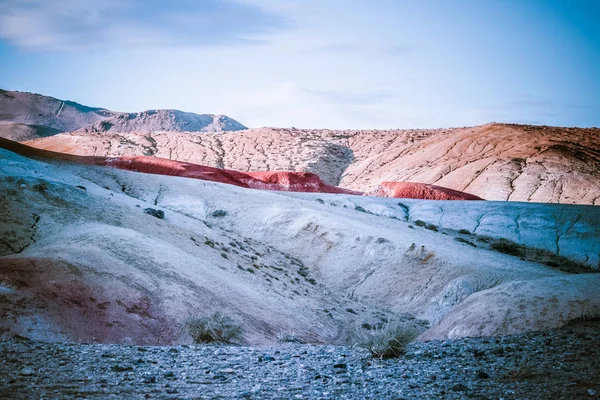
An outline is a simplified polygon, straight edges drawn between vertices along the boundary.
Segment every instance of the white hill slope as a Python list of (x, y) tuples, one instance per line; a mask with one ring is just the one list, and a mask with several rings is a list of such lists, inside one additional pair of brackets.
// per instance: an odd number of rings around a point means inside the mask
[[(183, 328), (187, 318), (221, 311), (241, 318), (246, 344), (272, 343), (278, 334), (291, 331), (306, 342), (345, 343), (353, 328), (392, 319), (420, 327), (416, 319), (426, 320), (431, 327), (422, 336), (428, 339), (484, 335), (497, 335), (560, 326), (575, 318), (600, 316), (600, 273), (572, 274), (542, 265), (539, 261), (590, 272), (598, 269), (600, 249), (599, 207), (480, 202), (442, 202), (372, 198), (359, 196), (269, 192), (183, 178), (154, 175), (63, 162), (45, 163), (0, 150), (0, 293), (0, 332), (41, 339), (133, 343), (168, 343), (189, 341)], [(509, 238), (522, 245), (546, 248), (544, 253), (492, 238)], [(148, 208), (164, 211), (164, 220), (143, 212)], [(520, 255), (522, 259), (489, 248), (500, 242), (499, 250)], [(462, 228), (476, 234), (457, 233)]]
[(140, 133), (159, 132), (218, 132), (243, 130), (247, 128), (235, 120), (223, 115), (202, 114), (202, 115), (174, 110), (148, 110), (137, 113), (125, 113), (81, 128), (79, 131), (96, 133), (107, 132), (136, 132)]

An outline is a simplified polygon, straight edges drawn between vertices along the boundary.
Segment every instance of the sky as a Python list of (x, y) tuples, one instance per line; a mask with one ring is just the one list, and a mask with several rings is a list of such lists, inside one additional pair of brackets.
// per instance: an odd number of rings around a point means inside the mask
[(0, 88), (33, 92), (118, 111), (134, 112), (149, 109), (170, 108), (199, 113), (225, 114), (252, 128), (265, 126), (340, 129), (429, 128), (479, 125), (490, 121), (569, 126), (600, 126), (600, 0), (137, 0), (0, 0)]

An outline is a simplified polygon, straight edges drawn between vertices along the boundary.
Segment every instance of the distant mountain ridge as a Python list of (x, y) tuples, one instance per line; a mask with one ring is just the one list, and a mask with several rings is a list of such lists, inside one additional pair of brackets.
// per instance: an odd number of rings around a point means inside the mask
[(159, 131), (167, 131), (180, 132), (188, 131), (203, 132), (218, 132), (242, 130), (247, 128), (233, 119), (224, 115), (198, 114), (176, 110), (150, 110), (134, 113), (116, 112), (102, 108), (85, 106), (75, 102), (57, 99), (53, 97), (27, 92), (9, 91), (0, 89), (0, 136), (13, 140), (30, 140), (46, 136), (55, 129), (56, 133), (77, 131), (86, 132), (139, 132), (143, 133)]
[(78, 132), (138, 132), (142, 133), (155, 132), (183, 132), (187, 131), (192, 132), (218, 132), (243, 130), (247, 128), (238, 122), (224, 115), (202, 114), (202, 115), (169, 109), (163, 109), (161, 110), (151, 110), (135, 113), (124, 113), (92, 124), (79, 129)]
[(70, 101), (66, 101), (47, 96), (32, 93), (12, 91), (8, 91), (0, 89), (0, 121), (42, 126), (62, 131), (74, 131), (86, 125), (118, 115), (119, 113), (101, 108), (89, 107)]

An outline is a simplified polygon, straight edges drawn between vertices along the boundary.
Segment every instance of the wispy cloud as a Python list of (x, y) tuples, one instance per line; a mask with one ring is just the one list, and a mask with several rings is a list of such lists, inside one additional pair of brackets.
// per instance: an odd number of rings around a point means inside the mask
[(311, 47), (308, 52), (326, 53), (344, 56), (352, 55), (385, 56), (401, 56), (410, 54), (416, 51), (416, 48), (412, 46), (404, 44), (385, 45), (377, 44), (363, 45), (359, 44), (343, 43), (330, 43)]
[(102, 47), (122, 48), (168, 46), (198, 46), (253, 43), (259, 35), (286, 27), (286, 23), (282, 18), (258, 7), (234, 0), (172, 0), (168, 1), (152, 0), (2, 0), (0, 4), (0, 39), (16, 46), (33, 50), (65, 50)]

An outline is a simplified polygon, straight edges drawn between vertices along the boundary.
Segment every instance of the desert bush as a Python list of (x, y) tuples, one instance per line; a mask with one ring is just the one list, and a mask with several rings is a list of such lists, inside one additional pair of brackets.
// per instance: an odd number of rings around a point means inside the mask
[(165, 215), (164, 211), (151, 208), (145, 208), (144, 211), (144, 213), (152, 216), (159, 219), (164, 219)]
[(539, 372), (535, 365), (527, 360), (526, 356), (523, 356), (522, 359), (514, 364), (504, 373), (503, 378), (507, 380), (511, 380), (528, 379), (536, 376)]
[(241, 338), (242, 334), (241, 322), (237, 319), (219, 312), (216, 312), (210, 316), (195, 318), (190, 318), (186, 323), (188, 332), (195, 343), (210, 343), (214, 342), (223, 343), (231, 343)]
[(455, 240), (459, 242), (467, 244), (473, 247), (476, 247), (476, 245), (472, 242), (468, 240), (461, 237), (457, 237), (453, 240)]
[(420, 333), (418, 329), (414, 327), (395, 323), (390, 323), (379, 326), (371, 326), (371, 329), (359, 329), (355, 335), (355, 339), (358, 346), (367, 349), (371, 354), (375, 358), (385, 359), (398, 357), (405, 353), (405, 347), (417, 337)]
[(41, 182), (33, 186), (33, 189), (39, 192), (46, 192), (48, 188), (47, 184), (45, 182)]
[(425, 227), (426, 229), (431, 230), (437, 232), (438, 230), (437, 226), (436, 226), (432, 224), (426, 224)]
[(428, 224), (427, 223), (421, 220), (418, 220), (414, 221), (415, 226), (424, 227)]
[(301, 343), (301, 340), (299, 339), (294, 331), (288, 331), (284, 332), (281, 332), (276, 335), (276, 338), (278, 342), (283, 343)]

